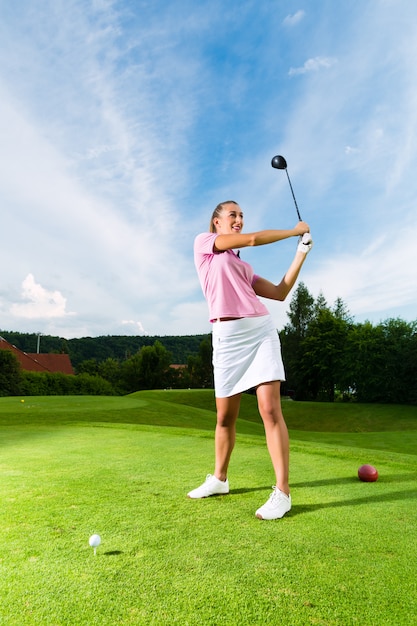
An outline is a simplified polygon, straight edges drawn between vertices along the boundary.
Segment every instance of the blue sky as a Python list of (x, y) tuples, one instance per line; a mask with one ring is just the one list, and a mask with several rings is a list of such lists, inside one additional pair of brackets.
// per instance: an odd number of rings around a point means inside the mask
[[(121, 334), (180, 335), (210, 332), (208, 314), (194, 268), (192, 250), (194, 235), (207, 229), (212, 209), (222, 200), (235, 199), (245, 212), (245, 231), (294, 227), (297, 219), (285, 172), (270, 168), (273, 155), (284, 154), (302, 218), (310, 224), (315, 244), (299, 277), (315, 297), (322, 293), (330, 305), (340, 296), (356, 321), (379, 322), (395, 316), (411, 322), (417, 319), (417, 254), (414, 239), (417, 190), (417, 4), (412, 0), (287, 0), (177, 0), (167, 1), (65, 0), (0, 0), (0, 180), (1, 232), (0, 329), (75, 337)], [(291, 239), (273, 245), (244, 250), (243, 256), (261, 276), (278, 283), (292, 259), (297, 240)], [(286, 323), (291, 294), (285, 303), (268, 303), (278, 329)]]

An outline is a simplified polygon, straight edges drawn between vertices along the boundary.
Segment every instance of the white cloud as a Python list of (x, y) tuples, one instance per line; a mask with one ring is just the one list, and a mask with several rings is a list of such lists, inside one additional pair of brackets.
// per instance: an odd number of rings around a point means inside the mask
[(299, 9), (296, 13), (287, 15), (283, 21), (283, 25), (291, 27), (296, 25), (301, 21), (302, 21), (305, 16), (305, 11)]
[[(333, 303), (340, 296), (355, 316), (370, 316), (376, 312), (398, 311), (414, 302), (417, 291), (417, 267), (415, 263), (415, 255), (410, 236), (410, 226), (399, 229), (395, 234), (387, 233), (371, 240), (368, 245), (357, 253), (341, 252), (337, 254), (333, 253), (327, 261), (322, 261), (315, 266), (314, 271), (306, 268), (306, 283), (310, 291), (316, 296), (322, 291), (329, 303)], [(341, 235), (341, 246), (343, 250), (343, 235)]]
[(12, 304), (11, 309), (11, 313), (16, 316), (31, 319), (43, 319), (62, 318), (71, 315), (75, 315), (75, 313), (66, 311), (66, 299), (59, 290), (49, 291), (36, 282), (33, 275), (29, 274), (24, 280), (22, 284), (22, 298), (25, 302)]
[(142, 323), (140, 321), (130, 320), (122, 320), (121, 324), (126, 327), (127, 327), (127, 334), (137, 335), (137, 334), (141, 335), (145, 335), (147, 334), (144, 328)]
[(329, 57), (322, 57), (318, 56), (318, 57), (308, 59), (302, 67), (295, 68), (291, 67), (288, 73), (291, 76), (304, 74), (312, 72), (316, 72), (323, 68), (327, 69), (333, 66), (337, 63), (337, 59)]
[(359, 149), (348, 145), (348, 146), (345, 147), (345, 151), (344, 149), (346, 155), (354, 155), (361, 151)]

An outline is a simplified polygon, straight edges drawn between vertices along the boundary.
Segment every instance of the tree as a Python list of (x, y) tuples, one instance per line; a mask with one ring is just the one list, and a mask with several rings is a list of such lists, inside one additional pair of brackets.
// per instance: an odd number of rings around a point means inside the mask
[(142, 348), (140, 352), (140, 371), (142, 388), (147, 389), (152, 389), (163, 388), (169, 385), (169, 367), (171, 363), (172, 357), (171, 353), (163, 346), (161, 342), (157, 340), (153, 346), (147, 346)]
[(381, 325), (375, 327), (368, 321), (355, 325), (349, 335), (347, 349), (349, 363), (351, 364), (353, 379), (353, 386), (356, 396), (358, 402), (383, 402), (384, 391), (381, 385), (381, 374), (385, 367), (386, 358), (384, 336)]
[(127, 393), (131, 393), (143, 389), (157, 389), (164, 388), (170, 385), (171, 376), (170, 367), (172, 357), (170, 352), (157, 340), (153, 346), (145, 346), (141, 348), (139, 352), (129, 359), (124, 362), (121, 367), (121, 382)]
[(385, 353), (387, 357), (384, 370), (384, 379), (383, 383), (385, 391), (385, 397), (384, 401), (390, 403), (402, 403), (411, 401), (413, 391), (416, 395), (417, 370), (416, 363), (416, 353), (413, 349), (416, 345), (416, 323), (410, 324), (400, 319), (390, 319), (381, 324), (385, 341)]
[(351, 386), (353, 378), (346, 359), (346, 341), (353, 323), (347, 308), (342, 299), (338, 298), (332, 309), (321, 292), (316, 301), (301, 282), (291, 301), (289, 316), (291, 323), (285, 326), (281, 338), (287, 381), (283, 391), (294, 390), (295, 399), (327, 400), (334, 401), (337, 393), (345, 396)]
[(141, 362), (140, 351), (125, 361), (121, 365), (121, 384), (125, 393), (132, 393), (141, 389)]
[(304, 283), (300, 282), (292, 297), (289, 307), (289, 311), (287, 314), (291, 323), (285, 327), (287, 329), (299, 338), (303, 338), (306, 333), (314, 312), (314, 297), (309, 292)]
[(357, 398), (358, 402), (404, 403), (417, 404), (417, 322), (411, 324), (399, 319), (390, 319), (375, 327), (369, 322), (354, 326), (351, 335), (349, 343), (350, 359), (353, 365)]
[(110, 382), (114, 389), (117, 390), (120, 388), (121, 380), (121, 369), (119, 361), (113, 358), (108, 358), (104, 361), (98, 365), (98, 373), (101, 377)]
[(326, 310), (330, 310), (330, 309), (324, 296), (322, 292), (320, 292), (315, 302), (314, 303), (313, 312), (314, 310), (313, 319), (318, 317), (319, 316), (321, 311)]
[(339, 296), (336, 300), (332, 309), (335, 317), (344, 321), (350, 325), (353, 325), (353, 318), (350, 313), (346, 305), (342, 299)]
[(211, 339), (207, 338), (200, 343), (198, 355), (196, 356), (190, 356), (188, 359), (188, 372), (190, 383), (190, 387), (197, 388), (213, 388), (214, 386), (212, 358), (212, 344)]
[(20, 365), (15, 355), (11, 351), (0, 349), (0, 396), (19, 395), (20, 391), (21, 373)]
[(79, 364), (77, 368), (77, 372), (78, 374), (85, 373), (93, 375), (97, 374), (99, 370), (99, 364), (96, 358), (91, 358), (83, 361)]
[(295, 397), (299, 399), (305, 399), (305, 390), (306, 383), (303, 372), (299, 369), (303, 356), (302, 342), (306, 335), (310, 323), (313, 318), (314, 310), (314, 298), (309, 292), (305, 285), (301, 282), (298, 286), (290, 302), (288, 315), (290, 323), (286, 325), (280, 335), (284, 363), (286, 374), (286, 382), (283, 386), (283, 393), (292, 393), (295, 389)]
[(345, 351), (346, 342), (349, 331), (349, 326), (343, 319), (337, 318), (329, 308), (325, 307), (317, 310), (316, 318), (310, 323), (306, 336), (302, 342), (303, 356), (299, 367), (303, 373), (306, 386), (306, 394), (314, 400), (325, 400), (334, 402), (337, 389), (342, 395), (350, 386), (350, 382), (346, 376)]

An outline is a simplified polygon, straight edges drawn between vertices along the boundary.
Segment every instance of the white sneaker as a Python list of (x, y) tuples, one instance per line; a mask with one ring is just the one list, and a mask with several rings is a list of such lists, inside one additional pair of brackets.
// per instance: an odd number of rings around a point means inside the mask
[(273, 491), (270, 497), (266, 503), (256, 511), (256, 517), (265, 520), (271, 520), (281, 518), (291, 509), (291, 495), (288, 496), (274, 485), (273, 487)]
[(191, 491), (187, 495), (188, 497), (193, 499), (204, 498), (214, 495), (225, 495), (229, 493), (229, 485), (228, 480), (222, 481), (213, 475), (208, 474), (204, 483), (199, 487)]

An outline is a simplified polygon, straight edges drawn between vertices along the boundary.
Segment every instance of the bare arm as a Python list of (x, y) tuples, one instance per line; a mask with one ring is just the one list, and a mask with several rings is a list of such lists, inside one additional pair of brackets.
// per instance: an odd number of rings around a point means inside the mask
[(276, 285), (269, 281), (261, 277), (257, 279), (253, 286), (255, 293), (259, 296), (274, 300), (284, 301), (294, 285), (296, 281), (307, 255), (303, 252), (297, 251), (293, 260), (288, 270), (280, 283)]
[(302, 235), (310, 230), (308, 224), (301, 221), (292, 229), (288, 230), (266, 230), (250, 233), (223, 234), (218, 236), (215, 240), (215, 251), (224, 251), (229, 249), (240, 248), (263, 245), (272, 243), (295, 236), (299, 236)]

